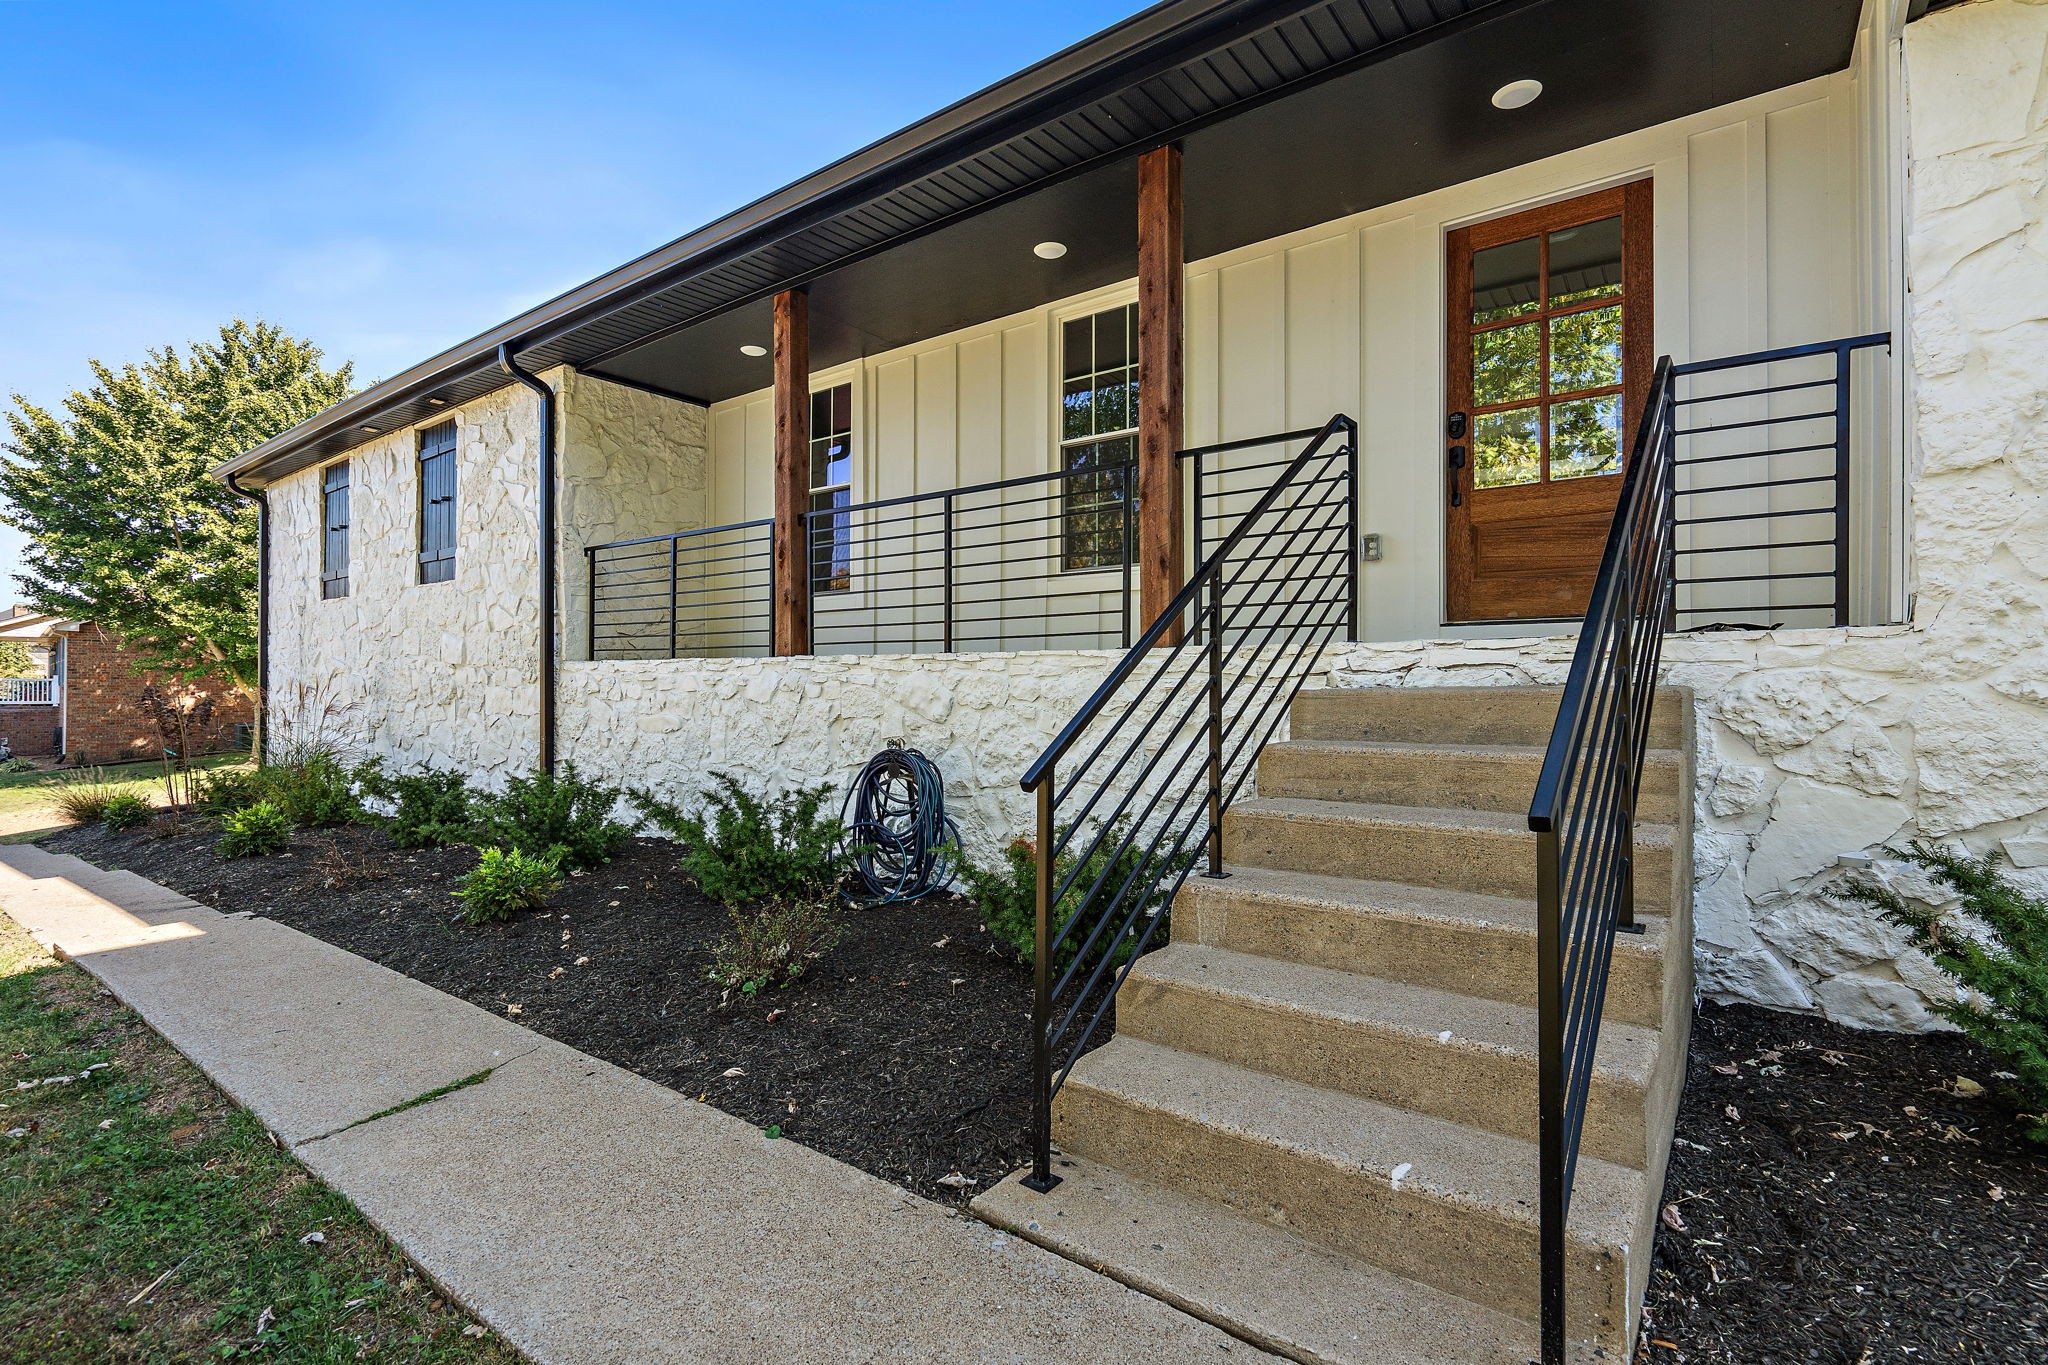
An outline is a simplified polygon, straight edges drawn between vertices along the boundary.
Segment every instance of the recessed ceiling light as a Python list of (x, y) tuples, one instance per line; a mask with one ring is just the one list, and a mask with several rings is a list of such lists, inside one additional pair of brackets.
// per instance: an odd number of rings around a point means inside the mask
[(749, 357), (762, 357), (768, 354), (767, 348), (757, 344), (744, 344), (739, 348), (742, 354)]
[(1068, 249), (1064, 243), (1055, 241), (1047, 241), (1036, 244), (1033, 248), (1034, 255), (1046, 260), (1055, 260), (1067, 255)]
[(1539, 80), (1524, 78), (1507, 83), (1492, 93), (1491, 102), (1495, 107), (1504, 110), (1515, 110), (1527, 106), (1541, 95), (1544, 87)]

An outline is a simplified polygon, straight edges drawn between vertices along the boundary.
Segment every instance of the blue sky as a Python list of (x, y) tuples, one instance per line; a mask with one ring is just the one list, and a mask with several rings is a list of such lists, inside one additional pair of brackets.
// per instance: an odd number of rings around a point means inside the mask
[[(234, 315), (266, 318), (357, 364), (361, 382), (387, 375), (707, 221), (1136, 11), (1136, 0), (1040, 0), (1025, 6), (902, 0), (892, 3), (333, 3), (105, 3), (100, 0), (0, 0), (0, 392), (51, 406), (89, 380), (88, 356), (119, 365), (153, 346), (205, 336)], [(0, 593), (11, 592), (20, 537), (0, 526)]]

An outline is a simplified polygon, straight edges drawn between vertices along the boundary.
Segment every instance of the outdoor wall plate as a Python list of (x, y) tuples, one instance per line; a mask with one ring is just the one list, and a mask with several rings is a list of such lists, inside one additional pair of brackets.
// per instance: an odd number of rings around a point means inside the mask
[(1383, 548), (1381, 533), (1365, 533), (1361, 538), (1360, 556), (1363, 561), (1378, 562), (1383, 559)]

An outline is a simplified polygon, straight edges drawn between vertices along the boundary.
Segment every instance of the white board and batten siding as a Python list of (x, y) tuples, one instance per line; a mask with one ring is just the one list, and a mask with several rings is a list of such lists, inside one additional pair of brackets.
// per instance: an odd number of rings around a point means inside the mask
[[(1882, 330), (1891, 307), (1883, 270), (1867, 267), (1883, 231), (1867, 131), (1887, 106), (1870, 92), (1870, 64), (1190, 264), (1187, 278), (1187, 441), (1195, 445), (1317, 425), (1341, 410), (1361, 421), (1363, 530), (1383, 536), (1384, 560), (1362, 565), (1362, 634), (1377, 640), (1443, 635), (1444, 234), (1457, 226), (1647, 175), (1654, 177), (1655, 349), (1679, 359), (1708, 358)], [(817, 373), (813, 386), (852, 382), (855, 438), (852, 498), (858, 501), (1046, 472), (1055, 467), (1059, 322), (1135, 298), (1134, 281)], [(771, 514), (772, 414), (767, 390), (715, 404), (711, 412), (710, 521), (723, 523)], [(1882, 508), (1867, 523), (1885, 535)]]

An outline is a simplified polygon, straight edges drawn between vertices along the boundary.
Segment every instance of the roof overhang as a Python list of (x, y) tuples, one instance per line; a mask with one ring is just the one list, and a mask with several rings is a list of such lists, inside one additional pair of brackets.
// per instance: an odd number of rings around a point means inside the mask
[[(1168, 0), (771, 195), (359, 393), (221, 467), (261, 483), (333, 457), (386, 431), (407, 427), (510, 383), (496, 356), (506, 345), (529, 371), (565, 364), (708, 401), (766, 386), (769, 362), (740, 357), (741, 342), (766, 342), (767, 300), (781, 288), (812, 286), (813, 360), (819, 368), (1129, 277), (1134, 266), (1134, 155), (1173, 140), (1185, 146), (1190, 259), (1821, 74), (1847, 64), (1859, 6), (1850, 0), (1411, 0)], [(1504, 124), (1485, 100), (1505, 72), (1546, 81), (1539, 117)], [(1071, 247), (1058, 263), (1027, 257), (1029, 244), (1052, 237)]]

